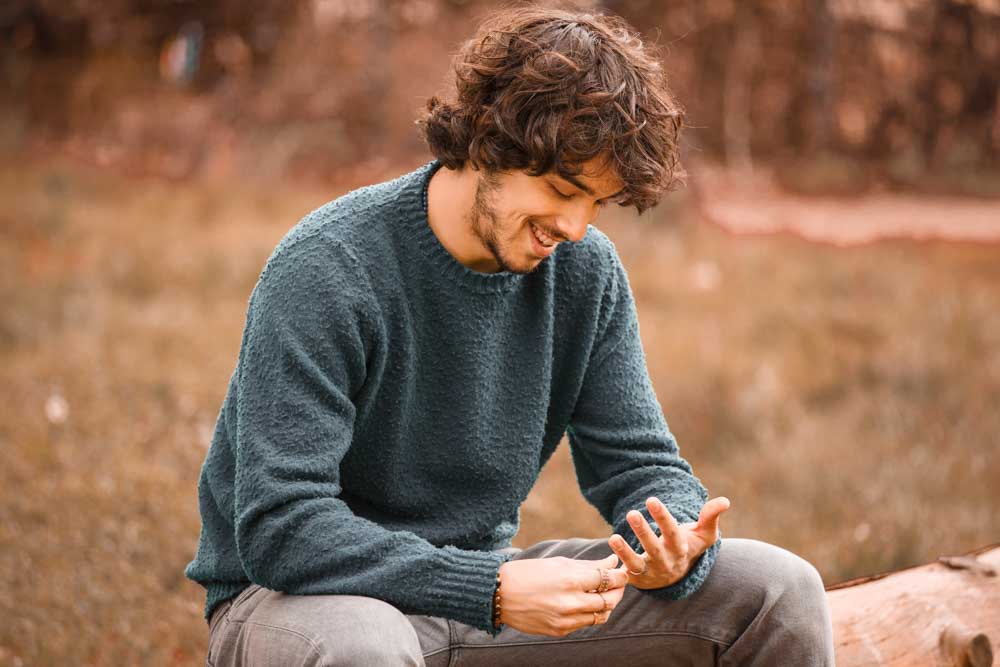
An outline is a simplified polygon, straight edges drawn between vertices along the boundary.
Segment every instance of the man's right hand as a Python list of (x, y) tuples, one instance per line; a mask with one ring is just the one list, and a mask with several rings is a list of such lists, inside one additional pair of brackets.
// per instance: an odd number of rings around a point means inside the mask
[[(616, 568), (619, 559), (615, 553), (599, 560), (581, 560), (559, 557), (507, 561), (499, 568), (500, 580), (501, 622), (525, 633), (552, 636), (563, 636), (582, 628), (607, 622), (612, 609), (622, 600), (628, 576), (625, 565)], [(599, 594), (595, 592), (602, 580), (598, 568), (606, 569), (610, 579), (607, 591)]]

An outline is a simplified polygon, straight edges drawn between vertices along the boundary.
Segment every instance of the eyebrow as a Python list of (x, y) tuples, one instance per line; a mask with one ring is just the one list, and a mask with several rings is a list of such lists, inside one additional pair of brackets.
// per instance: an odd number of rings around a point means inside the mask
[[(566, 175), (558, 174), (559, 177), (567, 181), (590, 196), (594, 196), (595, 195), (594, 191), (582, 182), (572, 175)], [(625, 192), (625, 187), (617, 192), (604, 198), (605, 199), (613, 199), (619, 196)]]

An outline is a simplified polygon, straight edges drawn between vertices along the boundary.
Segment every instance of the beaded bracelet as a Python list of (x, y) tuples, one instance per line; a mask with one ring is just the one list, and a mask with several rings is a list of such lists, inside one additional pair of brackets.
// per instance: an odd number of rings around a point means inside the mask
[(493, 596), (493, 609), (492, 620), (494, 628), (500, 628), (501, 605), (500, 598), (500, 589), (501, 583), (500, 574), (498, 570), (496, 580), (496, 587)]

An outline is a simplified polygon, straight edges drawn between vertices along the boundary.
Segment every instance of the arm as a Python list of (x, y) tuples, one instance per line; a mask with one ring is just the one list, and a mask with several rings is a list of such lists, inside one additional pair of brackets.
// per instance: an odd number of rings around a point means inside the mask
[[(704, 487), (681, 456), (674, 436), (670, 433), (650, 381), (642, 348), (634, 302), (625, 272), (616, 253), (611, 250), (615, 268), (603, 295), (595, 340), (579, 397), (567, 432), (577, 476), (583, 495), (636, 552), (643, 553), (643, 547), (626, 520), (626, 514), (634, 509), (642, 513), (651, 526), (657, 525), (644, 501), (654, 495), (664, 503), (678, 522), (696, 522), (708, 496)], [(670, 599), (685, 598), (699, 588), (712, 566), (720, 545), (719, 540), (695, 560), (686, 576), (668, 587), (646, 590), (651, 594)]]
[(380, 598), (405, 612), (448, 617), (492, 633), (491, 601), (498, 569), (511, 555), (435, 546), (412, 532), (391, 531), (356, 515), (340, 497), (340, 463), (351, 444), (356, 407), (352, 399), (365, 386), (368, 356), (379, 338), (373, 301), (364, 274), (344, 247), (309, 235), (278, 249), (269, 261), (251, 296), (239, 359), (235, 424), (230, 425), (235, 445), (235, 481), (234, 516), (238, 555), (249, 578), (258, 585), (292, 594), (352, 594)]

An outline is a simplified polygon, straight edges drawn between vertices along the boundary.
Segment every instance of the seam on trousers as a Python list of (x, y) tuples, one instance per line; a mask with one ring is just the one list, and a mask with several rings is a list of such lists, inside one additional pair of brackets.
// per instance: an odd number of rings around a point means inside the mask
[(562, 644), (584, 642), (592, 642), (641, 637), (658, 636), (687, 636), (705, 640), (727, 648), (735, 642), (727, 642), (695, 632), (673, 630), (675, 631), (661, 631), (610, 635), (603, 637), (588, 637), (572, 639), (555, 639), (532, 641), (507, 642), (489, 645), (479, 644), (455, 644), (454, 648), (483, 649), (501, 649), (506, 647)]
[(317, 656), (321, 658), (322, 654), (320, 649), (313, 639), (306, 635), (292, 629), (254, 621), (244, 620), (246, 621), (236, 620), (232, 620), (231, 623), (236, 624), (252, 625), (265, 628), (279, 630), (300, 638), (307, 642)]
[(221, 634), (227, 630), (230, 623), (228, 615), (228, 609), (224, 609), (220, 617), (217, 617), (217, 622), (214, 629), (210, 628), (208, 644), (206, 652), (206, 667), (215, 667), (215, 661), (213, 658), (213, 650), (221, 640)]
[(459, 644), (457, 642), (456, 632), (453, 621), (449, 619), (447, 622), (449, 633), (448, 649), (450, 650), (449, 667), (456, 667), (458, 656), (460, 652)]
[(426, 658), (434, 656), (442, 652), (449, 650), (450, 646), (445, 646), (438, 649), (433, 650), (429, 652), (422, 654), (422, 657)]

